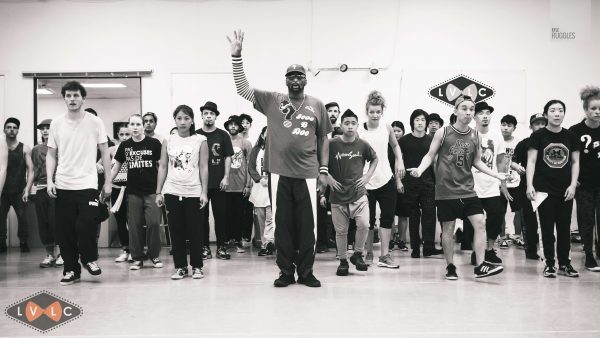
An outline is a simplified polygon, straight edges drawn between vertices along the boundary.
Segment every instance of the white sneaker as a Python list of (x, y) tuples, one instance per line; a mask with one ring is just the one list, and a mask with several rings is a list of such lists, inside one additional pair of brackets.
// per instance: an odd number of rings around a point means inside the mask
[(201, 268), (193, 268), (192, 278), (195, 279), (200, 279), (204, 278), (204, 276), (203, 272)]
[(127, 251), (123, 250), (119, 256), (115, 259), (115, 262), (119, 263), (120, 262), (124, 262), (128, 260), (129, 254)]
[(131, 265), (129, 269), (132, 270), (140, 270), (143, 266), (143, 261), (134, 261)]
[(41, 269), (42, 268), (46, 268), (51, 267), (54, 265), (55, 259), (52, 255), (48, 254), (40, 264)]
[(250, 241), (248, 241), (244, 239), (242, 241), (242, 246), (245, 248), (251, 247), (252, 246), (252, 242)]
[(179, 280), (184, 278), (184, 277), (188, 275), (188, 272), (187, 268), (178, 268), (174, 274), (171, 277), (172, 280)]
[(127, 259), (128, 262), (133, 263), (134, 261), (130, 253), (129, 252)]
[(150, 259), (152, 263), (154, 268), (162, 268), (163, 266), (163, 264), (158, 257), (156, 258), (154, 258)]
[(61, 255), (59, 254), (56, 259), (55, 261), (55, 265), (58, 266), (62, 266), (64, 265), (64, 261)]

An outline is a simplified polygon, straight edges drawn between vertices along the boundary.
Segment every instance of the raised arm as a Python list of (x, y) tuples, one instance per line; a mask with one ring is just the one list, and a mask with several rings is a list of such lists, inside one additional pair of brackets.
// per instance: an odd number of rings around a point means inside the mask
[(233, 75), (237, 93), (245, 99), (255, 104), (256, 102), (253, 88), (251, 88), (247, 79), (244, 72), (243, 65), (242, 56), (241, 54), (244, 36), (244, 31), (238, 30), (234, 31), (233, 38), (226, 36), (231, 46), (231, 52), (233, 71)]

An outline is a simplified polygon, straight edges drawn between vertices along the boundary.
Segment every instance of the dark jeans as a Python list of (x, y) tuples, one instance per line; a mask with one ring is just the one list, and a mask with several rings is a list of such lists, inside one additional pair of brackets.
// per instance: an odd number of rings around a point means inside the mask
[(245, 213), (245, 207), (244, 198), (242, 192), (226, 192), (227, 210), (226, 222), (227, 226), (227, 239), (233, 239), (237, 242), (241, 242), (243, 233), (245, 232), (245, 225), (247, 224), (244, 213)]
[(584, 248), (585, 254), (588, 255), (593, 255), (594, 227), (599, 235), (600, 233), (600, 189), (588, 189), (579, 187), (576, 191), (576, 195), (577, 205), (576, 209), (577, 215), (578, 225)]
[(22, 200), (22, 193), (4, 193), (1, 195), (0, 208), (0, 242), (5, 242), (7, 238), (7, 216), (11, 206), (14, 208), (18, 222), (18, 227), (17, 234), (21, 243), (27, 242), (28, 238), (28, 227), (25, 215), (26, 209), (25, 211), (26, 204)]
[(38, 190), (34, 196), (34, 199), (38, 226), (41, 243), (46, 247), (53, 247), (55, 244), (55, 238), (56, 224), (55, 219), (56, 215), (55, 210), (55, 199), (49, 197), (45, 188), (44, 189)]
[(63, 272), (73, 271), (79, 275), (81, 271), (81, 267), (78, 261), (80, 260), (82, 264), (95, 261), (98, 259), (96, 235), (98, 226), (99, 207), (98, 202), (98, 192), (96, 189), (74, 190), (63, 190), (57, 189), (56, 210), (56, 236), (64, 262)]
[(526, 196), (526, 192), (525, 188), (520, 186), (518, 189), (519, 199), (523, 202), (521, 203), (522, 209), (522, 218), (523, 222), (522, 227), (522, 231), (524, 234), (526, 245), (526, 252), (530, 254), (536, 254), (539, 241), (538, 229), (539, 227), (537, 218), (532, 206), (531, 202)]
[(570, 249), (570, 229), (573, 200), (568, 201), (564, 201), (564, 197), (549, 195), (538, 208), (538, 214), (540, 222), (544, 254), (548, 266), (553, 266), (555, 262), (555, 250), (554, 246), (555, 240), (554, 231), (556, 225), (556, 250), (559, 265), (565, 265), (570, 263), (569, 255)]
[[(486, 215), (486, 231), (488, 240), (496, 240), (501, 233), (505, 212), (505, 210), (500, 199), (505, 197), (495, 196), (494, 197), (484, 198), (479, 198)], [(473, 227), (468, 218), (463, 219), (463, 234), (464, 232), (463, 240), (467, 243), (472, 243), (473, 239), (474, 231)]]
[(380, 225), (382, 228), (391, 229), (394, 222), (395, 213), (397, 196), (397, 191), (394, 176), (385, 185), (379, 188), (371, 190), (367, 190), (367, 195), (369, 203), (369, 222), (370, 226), (369, 229), (374, 229), (376, 221), (376, 204), (379, 203), (380, 209)]
[[(227, 212), (227, 207), (226, 192), (219, 189), (208, 189), (208, 199), (212, 208), (212, 210), (214, 221), (215, 232), (218, 246), (223, 246), (227, 240), (226, 216)], [(209, 245), (210, 232), (209, 219), (209, 210), (207, 206), (203, 213), (204, 224), (202, 240), (205, 245)]]
[(424, 248), (431, 249), (435, 249), (435, 229), (436, 225), (435, 204), (435, 188), (433, 184), (425, 184), (419, 181), (416, 182), (406, 181), (405, 188), (405, 192), (403, 197), (404, 209), (408, 211), (409, 215), (409, 230), (411, 249), (420, 248), (421, 242), (419, 229), (420, 225), (424, 243)]
[[(247, 240), (251, 240), (252, 236), (254, 221), (254, 205), (249, 200), (249, 196), (244, 198), (243, 203), (243, 216), (241, 221), (242, 223), (242, 238)], [(256, 233), (255, 236), (256, 240), (260, 239), (260, 233)]]
[(200, 208), (200, 202), (198, 197), (181, 197), (169, 194), (165, 194), (164, 199), (167, 210), (172, 244), (172, 251), (175, 268), (187, 268), (188, 264), (186, 249), (186, 239), (190, 244), (190, 263), (192, 267), (203, 268), (202, 253), (202, 248), (203, 244), (202, 233), (205, 226), (203, 214), (205, 210)]
[[(127, 225), (127, 207), (128, 205), (127, 194), (125, 193), (123, 200), (118, 211), (114, 213), (115, 219), (117, 223), (118, 236), (122, 247), (127, 248), (129, 245), (129, 235)], [(111, 197), (111, 201), (114, 205), (120, 193), (121, 188), (114, 188), (113, 186)]]

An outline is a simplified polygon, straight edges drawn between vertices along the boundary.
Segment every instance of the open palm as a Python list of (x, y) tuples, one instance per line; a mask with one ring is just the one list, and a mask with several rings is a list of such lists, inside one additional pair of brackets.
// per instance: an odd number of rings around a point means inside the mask
[(241, 56), (242, 46), (243, 45), (244, 33), (241, 29), (237, 29), (239, 30), (234, 31), (233, 38), (230, 38), (228, 35), (227, 38), (231, 46), (231, 55), (236, 57)]

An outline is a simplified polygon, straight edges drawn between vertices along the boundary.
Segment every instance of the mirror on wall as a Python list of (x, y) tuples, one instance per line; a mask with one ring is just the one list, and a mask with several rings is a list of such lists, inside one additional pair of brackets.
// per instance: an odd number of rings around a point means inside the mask
[[(141, 77), (82, 78), (45, 78), (34, 78), (35, 84), (34, 128), (42, 120), (62, 115), (66, 112), (66, 107), (61, 94), (61, 89), (64, 84), (70, 81), (78, 81), (86, 88), (87, 96), (83, 108), (92, 108), (98, 113), (98, 117), (104, 122), (107, 133), (112, 140), (116, 139), (116, 132), (114, 126), (126, 121), (131, 114), (141, 113)], [(35, 137), (34, 144), (41, 142), (39, 132)]]

